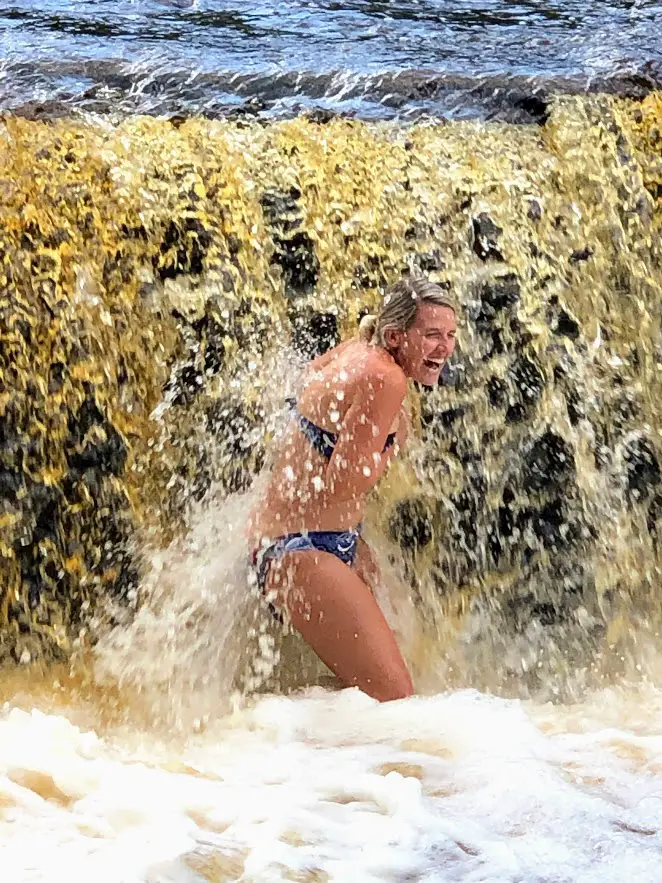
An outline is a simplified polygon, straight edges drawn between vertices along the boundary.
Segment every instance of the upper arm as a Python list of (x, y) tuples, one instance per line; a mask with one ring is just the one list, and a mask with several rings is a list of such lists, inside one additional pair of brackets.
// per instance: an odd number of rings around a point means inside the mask
[(388, 458), (383, 453), (387, 437), (400, 410), (406, 391), (407, 381), (399, 370), (384, 375), (365, 378), (358, 385), (352, 403), (346, 412), (330, 462), (326, 472), (327, 484), (336, 499), (350, 498), (368, 492), (382, 474)]

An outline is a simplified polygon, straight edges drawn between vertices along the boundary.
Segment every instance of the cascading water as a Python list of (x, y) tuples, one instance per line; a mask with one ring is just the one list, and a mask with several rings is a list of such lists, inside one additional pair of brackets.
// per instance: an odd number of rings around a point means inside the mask
[[(553, 100), (541, 125), (295, 119), (267, 124), (145, 118), (36, 122), (7, 117), (0, 133), (1, 408), (0, 651), (7, 667), (0, 745), (0, 857), (17, 879), (123, 880), (474, 880), (525, 881), (658, 880), (662, 869), (659, 658), (660, 378), (660, 196), (662, 192), (662, 104), (656, 92), (639, 102), (598, 96)], [(306, 359), (354, 331), (361, 311), (376, 304), (385, 284), (411, 269), (448, 286), (462, 307), (459, 351), (436, 391), (411, 391), (417, 438), (372, 500), (368, 527), (387, 575), (383, 601), (424, 697), (381, 707), (354, 691), (286, 694), (294, 686), (326, 684), (325, 674), (296, 639), (281, 636), (247, 586), (243, 524), (285, 417), (282, 403)], [(36, 858), (27, 845), (37, 835), (42, 846)]]

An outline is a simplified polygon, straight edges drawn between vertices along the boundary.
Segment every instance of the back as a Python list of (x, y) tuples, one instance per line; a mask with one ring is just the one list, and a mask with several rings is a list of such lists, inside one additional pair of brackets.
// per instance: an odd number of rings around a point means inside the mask
[(296, 420), (292, 420), (273, 468), (264, 497), (254, 517), (253, 528), (256, 537), (275, 536), (308, 530), (343, 530), (356, 527), (362, 520), (365, 496), (378, 480), (394, 453), (393, 448), (382, 454), (383, 442), (382, 435), (397, 429), (399, 412), (406, 388), (406, 379), (387, 351), (358, 340), (351, 340), (317, 358), (306, 369), (297, 403), (298, 412), (321, 429), (339, 438), (330, 460), (315, 449), (301, 430)]

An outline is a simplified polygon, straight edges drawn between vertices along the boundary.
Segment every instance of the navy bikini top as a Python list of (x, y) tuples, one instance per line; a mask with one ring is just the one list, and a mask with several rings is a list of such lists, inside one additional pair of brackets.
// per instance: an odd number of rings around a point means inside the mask
[[(323, 429), (315, 424), (299, 412), (297, 408), (296, 399), (289, 398), (285, 400), (294, 413), (297, 419), (299, 427), (302, 432), (311, 443), (312, 447), (329, 460), (332, 455), (338, 440), (338, 434), (329, 432)], [(383, 450), (383, 454), (395, 443), (396, 433), (393, 432), (388, 435)]]

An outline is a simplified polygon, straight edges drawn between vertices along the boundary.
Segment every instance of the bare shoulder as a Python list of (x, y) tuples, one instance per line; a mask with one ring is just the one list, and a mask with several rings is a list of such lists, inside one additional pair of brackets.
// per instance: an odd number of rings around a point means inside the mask
[(407, 378), (401, 368), (389, 357), (385, 357), (385, 354), (374, 348), (370, 348), (365, 360), (362, 379), (369, 382), (373, 388), (385, 391), (391, 395), (404, 396), (407, 390)]

